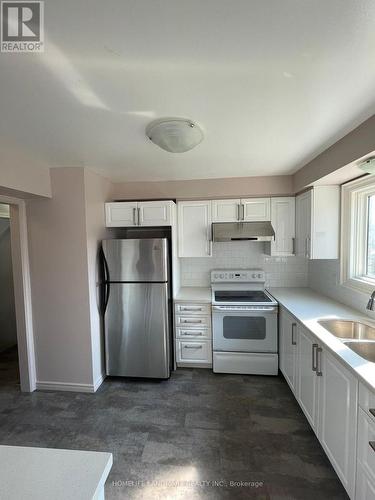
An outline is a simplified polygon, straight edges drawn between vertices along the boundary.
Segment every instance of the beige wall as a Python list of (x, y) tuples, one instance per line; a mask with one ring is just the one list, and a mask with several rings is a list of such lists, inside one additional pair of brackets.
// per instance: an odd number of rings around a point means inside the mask
[(52, 199), (33, 200), (27, 202), (27, 210), (30, 252), (31, 279), (37, 378), (38, 382), (85, 384), (93, 384), (93, 379), (90, 325), (90, 300), (88, 278), (84, 185), (84, 172), (82, 168), (60, 168), (51, 170), (52, 190)]
[(322, 153), (297, 172), (294, 176), (294, 190), (297, 192), (310, 184), (356, 160), (374, 151), (375, 151), (375, 115), (374, 115), (355, 129)]
[(10, 196), (15, 196), (21, 198), (29, 198), (33, 196), (42, 196), (51, 197), (51, 183), (49, 169), (47, 166), (35, 161), (34, 157), (22, 151), (17, 145), (11, 146), (8, 142), (6, 145), (2, 144), (0, 148), (0, 194)]
[(212, 179), (158, 182), (141, 182), (119, 183), (113, 184), (112, 199), (150, 199), (154, 198), (175, 199), (195, 199), (228, 197), (226, 198), (268, 195), (288, 195), (293, 193), (293, 180), (292, 176), (269, 176), (267, 177), (253, 177)]
[(104, 372), (104, 355), (103, 334), (101, 326), (101, 318), (99, 312), (99, 296), (98, 255), (101, 240), (107, 237), (108, 233), (105, 227), (105, 218), (104, 203), (110, 200), (111, 185), (110, 181), (86, 169), (84, 173), (85, 206), (86, 226), (87, 254), (88, 283), (89, 287), (90, 317), (90, 326), (92, 351), (93, 377), (94, 383), (101, 379), (101, 377)]

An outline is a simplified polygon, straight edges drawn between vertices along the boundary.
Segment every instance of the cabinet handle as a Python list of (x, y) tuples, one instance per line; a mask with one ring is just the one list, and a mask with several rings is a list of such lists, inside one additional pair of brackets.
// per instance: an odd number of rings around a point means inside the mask
[(291, 341), (292, 345), (297, 345), (295, 338), (295, 329), (297, 325), (296, 323), (292, 323), (292, 332)]
[(192, 312), (202, 311), (203, 309), (204, 308), (198, 307), (194, 308), (182, 307), (180, 309), (181, 311)]
[(316, 374), (318, 376), (322, 376), (321, 365), (321, 357), (322, 349), (321, 347), (317, 347), (316, 352), (317, 352), (316, 361), (316, 367), (317, 365)]
[(140, 225), (140, 209), (138, 206), (137, 211), (137, 224)]
[(187, 349), (202, 349), (203, 347), (202, 345), (196, 346), (189, 346), (185, 345), (184, 348)]
[(309, 258), (310, 258), (310, 239), (309, 235), (306, 239), (306, 257)]
[(245, 205), (241, 204), (241, 219), (243, 222), (244, 218), (244, 206)]
[(237, 204), (237, 219), (239, 222), (240, 218), (240, 204)]
[(133, 224), (136, 225), (137, 225), (136, 216), (137, 212), (137, 208), (133, 208)]
[(202, 323), (202, 320), (200, 319), (196, 319), (198, 320), (184, 320), (181, 322), (186, 323)]
[(375, 451), (375, 441), (370, 441), (369, 443), (370, 447), (374, 450), (372, 451)]
[(314, 343), (313, 345), (312, 343), (312, 371), (317, 371), (317, 354), (318, 344)]
[(295, 241), (296, 243), (294, 236), (292, 239), (292, 255), (295, 255), (296, 253), (296, 248)]
[(183, 332), (183, 335), (186, 336), (201, 336), (204, 334), (201, 332), (195, 332), (193, 333)]

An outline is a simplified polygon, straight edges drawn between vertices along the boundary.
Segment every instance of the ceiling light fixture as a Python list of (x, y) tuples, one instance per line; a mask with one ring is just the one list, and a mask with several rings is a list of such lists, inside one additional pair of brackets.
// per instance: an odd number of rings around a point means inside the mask
[(358, 167), (365, 172), (370, 174), (374, 174), (375, 172), (375, 157), (373, 156), (374, 157), (370, 157), (362, 161), (358, 164)]
[(146, 134), (150, 140), (164, 150), (173, 153), (182, 153), (190, 150), (197, 146), (203, 139), (203, 133), (200, 127), (195, 123), (190, 120), (182, 118), (163, 118), (151, 122), (146, 128)]

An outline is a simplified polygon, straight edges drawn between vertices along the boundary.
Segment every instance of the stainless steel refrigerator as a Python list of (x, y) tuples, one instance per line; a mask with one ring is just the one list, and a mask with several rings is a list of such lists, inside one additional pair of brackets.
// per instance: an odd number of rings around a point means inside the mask
[(102, 241), (104, 272), (104, 318), (106, 365), (106, 374), (113, 376), (165, 378), (170, 377), (171, 363), (171, 328), (168, 238), (148, 238), (146, 239), (114, 239)]

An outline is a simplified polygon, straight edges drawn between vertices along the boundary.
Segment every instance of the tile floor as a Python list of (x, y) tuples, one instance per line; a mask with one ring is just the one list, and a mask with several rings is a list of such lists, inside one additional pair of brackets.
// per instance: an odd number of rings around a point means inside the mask
[(174, 373), (169, 381), (160, 382), (110, 379), (106, 381), (95, 395), (55, 392), (20, 393), (17, 378), (16, 350), (0, 354), (0, 444), (111, 451), (114, 456), (114, 465), (106, 487), (106, 499), (216, 499), (228, 499), (325, 500), (344, 499), (348, 497), (282, 377), (215, 375), (209, 370), (181, 369)]

